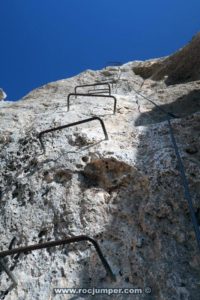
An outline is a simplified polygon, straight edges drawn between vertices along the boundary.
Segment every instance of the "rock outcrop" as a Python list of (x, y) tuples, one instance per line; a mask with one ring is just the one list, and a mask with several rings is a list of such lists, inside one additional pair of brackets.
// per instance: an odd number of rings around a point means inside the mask
[(7, 95), (6, 94), (2, 88), (0, 88), (0, 101), (6, 99)]
[[(136, 91), (151, 99), (166, 110), (181, 117), (171, 121), (185, 168), (197, 218), (200, 225), (200, 81), (198, 76), (199, 56), (193, 56), (199, 48), (199, 34), (189, 45), (170, 57), (144, 62), (131, 62), (118, 67), (111, 67), (98, 71), (87, 70), (77, 76), (48, 84), (31, 92), (18, 102), (1, 102), (0, 155), (1, 166), (0, 185), (0, 221), (1, 251), (8, 249), (12, 241), (12, 248), (81, 235), (87, 235), (97, 240), (116, 277), (116, 282), (112, 282), (107, 275), (95, 250), (85, 242), (8, 257), (5, 261), (17, 279), (19, 285), (7, 293), (1, 292), (1, 298), (7, 300), (18, 300), (64, 299), (106, 299), (105, 295), (88, 296), (72, 295), (55, 295), (53, 288), (142, 288), (142, 294), (120, 294), (110, 295), (108, 299), (196, 300), (200, 298), (200, 257), (187, 203), (184, 196), (175, 153), (170, 137), (166, 116), (156, 109), (153, 104), (138, 95)], [(112, 93), (117, 99), (117, 112), (113, 115), (113, 98), (83, 97), (72, 98), (69, 112), (67, 108), (67, 95), (73, 91), (76, 85), (92, 83), (115, 79), (121, 77), (112, 85)], [(96, 120), (69, 128), (45, 134), (43, 140), (45, 151), (41, 148), (38, 135), (41, 131), (92, 117), (97, 115), (104, 121), (109, 140), (105, 139), (100, 123)], [(6, 291), (11, 282), (3, 271), (0, 275), (1, 290)], [(191, 54), (198, 69), (193, 68), (189, 53)], [(188, 63), (181, 65), (183, 52)], [(173, 69), (176, 60), (177, 69)]]
[(150, 60), (152, 61), (143, 62), (134, 68), (135, 73), (141, 75), (144, 79), (151, 78), (154, 80), (161, 80), (165, 79), (165, 83), (168, 85), (171, 85), (198, 80), (200, 79), (200, 33), (198, 33), (192, 40), (189, 44), (184, 47), (171, 56), (162, 59)]

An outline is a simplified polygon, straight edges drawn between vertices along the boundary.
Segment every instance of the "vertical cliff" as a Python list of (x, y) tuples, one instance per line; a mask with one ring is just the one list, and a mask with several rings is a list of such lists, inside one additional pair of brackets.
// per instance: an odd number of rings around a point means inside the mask
[[(8, 257), (4, 260), (18, 281), (17, 287), (5, 293), (11, 282), (3, 271), (0, 273), (1, 298), (6, 300), (53, 299), (89, 299), (95, 296), (54, 295), (53, 288), (60, 287), (80, 287), (141, 288), (144, 293), (137, 295), (111, 295), (108, 299), (156, 299), (197, 300), (200, 296), (199, 252), (187, 204), (183, 191), (175, 153), (170, 136), (165, 114), (156, 109), (153, 105), (135, 92), (137, 91), (154, 101), (164, 109), (180, 117), (171, 121), (175, 136), (185, 168), (193, 201), (195, 212), (199, 226), (200, 222), (200, 85), (199, 78), (168, 85), (165, 81), (167, 77), (154, 77), (151, 71), (147, 76), (141, 75), (156, 62), (163, 66), (164, 58), (145, 62), (131, 62), (119, 67), (108, 67), (99, 71), (86, 71), (75, 77), (50, 83), (31, 92), (18, 102), (0, 102), (1, 125), (0, 130), (0, 161), (1, 165), (0, 184), (0, 221), (1, 251), (8, 249), (12, 241), (12, 248), (86, 234), (97, 241), (117, 278), (113, 283), (107, 275), (94, 248), (85, 242), (56, 247)], [(67, 108), (67, 97), (77, 85), (101, 82), (113, 80), (112, 95), (117, 98), (116, 114), (113, 114), (114, 98), (80, 96), (71, 98), (69, 112)], [(37, 134), (47, 129), (86, 119), (98, 115), (103, 121), (109, 137), (106, 141), (100, 122), (96, 120), (46, 134), (42, 138), (45, 151), (41, 147)], [(98, 299), (105, 299), (106, 295), (98, 295)], [(83, 88), (79, 93), (85, 93), (89, 89)], [(151, 287), (151, 294), (146, 289)]]

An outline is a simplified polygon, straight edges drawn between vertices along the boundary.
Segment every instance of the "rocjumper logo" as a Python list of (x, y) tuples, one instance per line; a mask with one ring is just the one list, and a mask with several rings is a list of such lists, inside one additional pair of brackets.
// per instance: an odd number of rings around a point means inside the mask
[(151, 288), (147, 287), (143, 289), (139, 288), (55, 288), (54, 291), (55, 294), (68, 294), (91, 295), (104, 294), (108, 295), (119, 294), (144, 294), (142, 293), (150, 294), (151, 292)]

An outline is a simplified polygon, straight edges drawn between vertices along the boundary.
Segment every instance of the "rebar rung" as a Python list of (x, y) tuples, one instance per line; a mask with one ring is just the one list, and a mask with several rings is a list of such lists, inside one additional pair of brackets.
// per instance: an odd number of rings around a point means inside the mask
[[(4, 259), (0, 259), (0, 268), (5, 271), (5, 272), (11, 280), (12, 281), (12, 285), (7, 289), (10, 290), (11, 290), (11, 289), (16, 287), (17, 285), (17, 281), (12, 273), (6, 265), (3, 260)], [(8, 251), (10, 251), (9, 249)]]
[(88, 93), (91, 95), (95, 95), (108, 93), (108, 90), (88, 90)]
[(74, 93), (77, 94), (77, 89), (80, 88), (90, 87), (95, 86), (93, 87), (97, 86), (100, 86), (107, 85), (109, 91), (109, 95), (111, 95), (111, 89), (110, 82), (104, 82), (100, 83), (102, 82), (99, 83), (87, 84), (76, 86), (74, 90)]
[(21, 247), (15, 249), (7, 250), (0, 252), (0, 258), (18, 253), (21, 253), (31, 251), (47, 248), (74, 243), (83, 241), (87, 241), (92, 243), (95, 248), (102, 263), (107, 273), (111, 278), (113, 280), (115, 280), (115, 276), (111, 269), (111, 268), (103, 254), (97, 242), (92, 238), (88, 236), (82, 235), (74, 237), (73, 237), (55, 241), (46, 242), (44, 243)]
[(65, 125), (64, 125), (57, 127), (48, 129), (43, 131), (39, 133), (38, 137), (41, 145), (44, 150), (45, 150), (44, 144), (42, 140), (42, 136), (47, 133), (55, 131), (64, 129), (70, 127), (74, 126), (88, 122), (95, 121), (93, 120), (97, 120), (99, 121), (101, 125), (105, 136), (105, 140), (108, 140), (108, 136), (104, 123), (102, 119), (98, 117), (94, 117), (90, 118), (79, 121)]
[(87, 97), (97, 97), (106, 98), (110, 98), (114, 99), (114, 105), (113, 114), (117, 113), (116, 112), (116, 108), (117, 100), (115, 96), (109, 95), (98, 95), (100, 94), (96, 95), (90, 94), (75, 93), (71, 93), (68, 95), (67, 102), (67, 107), (69, 112), (69, 105), (70, 107), (69, 101), (71, 96), (75, 96), (78, 97), (76, 96)]

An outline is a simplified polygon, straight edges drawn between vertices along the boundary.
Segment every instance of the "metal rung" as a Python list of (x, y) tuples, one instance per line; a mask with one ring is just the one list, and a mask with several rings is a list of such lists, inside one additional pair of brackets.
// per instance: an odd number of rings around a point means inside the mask
[(67, 107), (69, 112), (69, 101), (71, 96), (75, 96), (78, 97), (76, 96), (87, 97), (99, 97), (110, 98), (114, 99), (114, 107), (113, 114), (117, 113), (116, 112), (116, 108), (117, 100), (115, 96), (109, 95), (99, 95), (87, 94), (77, 93), (79, 94), (74, 93), (70, 93), (68, 96), (67, 101)]
[(0, 258), (1, 258), (12, 255), (17, 253), (21, 253), (31, 251), (47, 248), (74, 243), (83, 241), (87, 241), (92, 243), (107, 273), (114, 282), (116, 278), (111, 268), (103, 254), (97, 242), (92, 238), (88, 236), (82, 235), (79, 236), (73, 237), (60, 240), (47, 242), (18, 248), (7, 250), (0, 252)]
[[(10, 279), (11, 279), (12, 283), (9, 288), (5, 291), (2, 293), (5, 295), (10, 291), (17, 286), (17, 281), (16, 279), (9, 268), (7, 266), (3, 259), (0, 259), (0, 269), (1, 269), (7, 274)], [(9, 246), (9, 250), (11, 250), (14, 243), (16, 239), (16, 237), (14, 237), (11, 241)]]
[(74, 126), (88, 122), (95, 121), (93, 120), (98, 120), (101, 124), (105, 137), (105, 140), (108, 140), (108, 136), (104, 123), (102, 119), (98, 117), (91, 117), (93, 118), (86, 119), (72, 123), (65, 125), (64, 125), (57, 127), (48, 129), (43, 131), (39, 133), (38, 137), (41, 145), (44, 151), (45, 151), (45, 149), (44, 144), (42, 140), (42, 136), (47, 133), (55, 131)]
[(90, 87), (95, 86), (93, 87), (97, 86), (100, 86), (107, 85), (109, 91), (109, 95), (111, 95), (111, 88), (110, 83), (112, 82), (103, 82), (99, 83), (87, 84), (76, 86), (74, 90), (74, 93), (77, 94), (77, 89), (80, 88)]
[(110, 91), (106, 88), (102, 89), (104, 88), (100, 89), (98, 89), (88, 90), (88, 93), (92, 91), (93, 92), (99, 92), (101, 91), (104, 92), (102, 91), (106, 92)]
[[(2, 269), (7, 274), (10, 279), (11, 279), (12, 283), (10, 286), (7, 290), (7, 292), (10, 291), (17, 286), (17, 281), (13, 274), (12, 273), (6, 265), (4, 261), (2, 260), (4, 259), (0, 259), (0, 269)], [(8, 251), (10, 251), (9, 249)]]
[(100, 89), (96, 90), (88, 90), (88, 94), (92, 94), (95, 95), (100, 94), (109, 93), (108, 89)]

